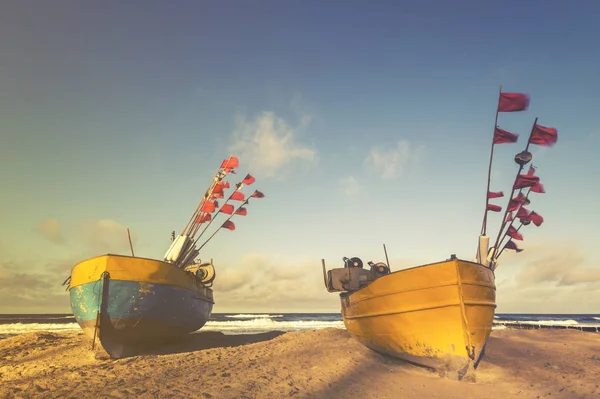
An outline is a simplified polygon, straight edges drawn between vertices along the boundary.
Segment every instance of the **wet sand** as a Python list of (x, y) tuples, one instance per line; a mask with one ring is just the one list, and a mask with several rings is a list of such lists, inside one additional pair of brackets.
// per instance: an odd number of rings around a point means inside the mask
[(441, 378), (433, 371), (382, 356), (367, 349), (350, 337), (345, 330), (325, 329), (313, 331), (288, 333), (272, 332), (254, 335), (225, 335), (213, 332), (193, 334), (178, 343), (144, 355), (112, 361), (100, 351), (90, 351), (90, 341), (79, 332), (59, 333), (39, 332), (20, 335), (0, 340), (0, 398), (289, 398), (466, 398), (600, 398), (600, 334), (568, 330), (502, 330), (493, 332), (486, 349), (486, 354), (476, 371), (475, 382), (456, 381)]

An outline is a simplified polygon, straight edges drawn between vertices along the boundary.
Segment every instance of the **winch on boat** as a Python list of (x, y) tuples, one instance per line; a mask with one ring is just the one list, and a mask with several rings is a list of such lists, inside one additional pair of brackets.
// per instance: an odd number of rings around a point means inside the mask
[(364, 268), (363, 261), (357, 257), (348, 258), (343, 256), (344, 267), (326, 271), (324, 260), (323, 261), (323, 271), (326, 288), (330, 292), (356, 291), (366, 286), (378, 278), (390, 273), (389, 267), (386, 263), (382, 262), (375, 263), (371, 261), (368, 262), (369, 269)]

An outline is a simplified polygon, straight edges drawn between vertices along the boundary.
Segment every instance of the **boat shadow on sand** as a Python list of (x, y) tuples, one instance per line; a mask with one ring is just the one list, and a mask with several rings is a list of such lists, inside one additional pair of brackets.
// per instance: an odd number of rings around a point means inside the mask
[[(281, 331), (272, 331), (254, 334), (233, 334), (229, 335), (216, 331), (201, 331), (183, 336), (174, 341), (169, 342), (157, 347), (144, 348), (140, 348), (137, 354), (138, 356), (151, 355), (162, 355), (193, 352), (201, 350), (239, 346), (267, 341), (271, 340), (285, 333)], [(96, 356), (100, 358), (108, 358), (108, 355), (103, 351)]]

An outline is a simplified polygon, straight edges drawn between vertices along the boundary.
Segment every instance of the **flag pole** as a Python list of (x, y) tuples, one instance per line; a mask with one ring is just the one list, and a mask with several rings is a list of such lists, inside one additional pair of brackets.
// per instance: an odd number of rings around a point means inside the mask
[[(243, 201), (243, 203), (222, 223), (224, 224), (228, 222), (235, 214), (236, 216), (236, 212), (245, 205), (248, 204), (249, 198)], [(222, 226), (217, 229), (213, 233), (198, 249), (199, 252), (222, 228)]]
[(494, 130), (492, 138), (492, 143), (490, 153), (489, 165), (488, 170), (487, 180), (486, 199), (484, 215), (482, 225), (481, 235), (485, 235), (487, 226), (487, 220), (489, 200), (489, 195), (491, 176), (491, 172), (493, 159), (494, 149), (495, 144), (494, 141), (497, 125), (499, 113), (499, 107), (501, 99), (502, 91), (502, 84), (499, 88), (498, 103), (496, 109), (495, 119), (494, 126)]
[(244, 183), (237, 183), (236, 188), (227, 199), (221, 206), (214, 215), (209, 222), (195, 240), (194, 245), (199, 239), (206, 231), (210, 226), (216, 217), (221, 213), (222, 207), (228, 203), (231, 199), (234, 194), (234, 193), (239, 191), (244, 187)]
[[(521, 165), (521, 163), (513, 184), (511, 193), (508, 200), (507, 206), (506, 206), (500, 229), (499, 229), (497, 237), (493, 247), (494, 251), (493, 259), (497, 260), (498, 258), (496, 255), (497, 249), (500, 242), (500, 239), (503, 231), (506, 226), (506, 220), (508, 213), (508, 209), (511, 201), (513, 197), (515, 191), (514, 187), (523, 168), (528, 162)], [(538, 118), (536, 117), (533, 124), (527, 143), (525, 150), (522, 152), (527, 152), (530, 144), (530, 140), (536, 126)]]
[[(507, 244), (510, 240), (510, 238), (504, 245), (498, 254), (498, 259), (499, 257), (505, 249)], [(522, 223), (521, 223), (516, 230), (518, 232), (523, 225)]]

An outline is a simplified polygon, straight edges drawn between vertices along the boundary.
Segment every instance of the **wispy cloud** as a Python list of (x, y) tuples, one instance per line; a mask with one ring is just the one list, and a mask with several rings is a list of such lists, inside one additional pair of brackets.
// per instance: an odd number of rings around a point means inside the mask
[(230, 309), (236, 311), (280, 312), (293, 310), (302, 311), (309, 309), (316, 311), (329, 311), (336, 308), (339, 299), (334, 295), (329, 294), (324, 287), (322, 275), (318, 271), (318, 261), (315, 265), (314, 260), (298, 260), (292, 261), (280, 256), (265, 254), (248, 254), (234, 267), (221, 266), (215, 282), (215, 297), (219, 299), (220, 308), (226, 311)]
[(372, 147), (364, 162), (365, 167), (371, 172), (377, 175), (382, 179), (387, 180), (396, 179), (402, 175), (410, 164), (419, 161), (424, 146), (414, 146), (408, 141), (402, 140), (397, 142), (394, 147), (389, 148), (379, 145)]
[(292, 126), (272, 112), (266, 112), (249, 121), (244, 117), (237, 117), (236, 127), (232, 135), (232, 143), (229, 150), (236, 155), (256, 173), (265, 178), (272, 178), (285, 173), (287, 168), (296, 163), (302, 163), (306, 165), (313, 165), (317, 163), (318, 159), (316, 150), (300, 142), (299, 137), (302, 131), (306, 129), (311, 121), (311, 117), (306, 115), (302, 116), (297, 126)]
[(600, 298), (596, 294), (600, 288), (600, 268), (590, 263), (577, 249), (574, 245), (555, 243), (529, 245), (524, 253), (516, 254), (510, 253), (503, 262), (507, 269), (500, 269), (496, 272), (497, 276), (502, 273), (514, 273), (514, 278), (503, 279), (498, 285), (498, 303), (502, 312), (515, 312), (536, 313), (543, 312), (566, 313), (591, 313), (600, 306)]
[(354, 176), (347, 176), (340, 179), (338, 183), (344, 194), (349, 197), (354, 197), (358, 194), (360, 190), (360, 186), (357, 180)]
[(55, 218), (50, 218), (43, 221), (34, 227), (34, 231), (53, 243), (60, 244), (65, 244), (65, 239), (62, 233), (59, 221)]
[[(83, 233), (82, 235), (86, 243), (87, 247), (97, 253), (120, 253), (124, 251), (129, 252), (129, 243), (127, 233), (127, 228), (114, 220), (104, 219), (100, 219), (87, 222), (81, 226)], [(132, 242), (135, 242), (137, 235), (131, 230)]]

